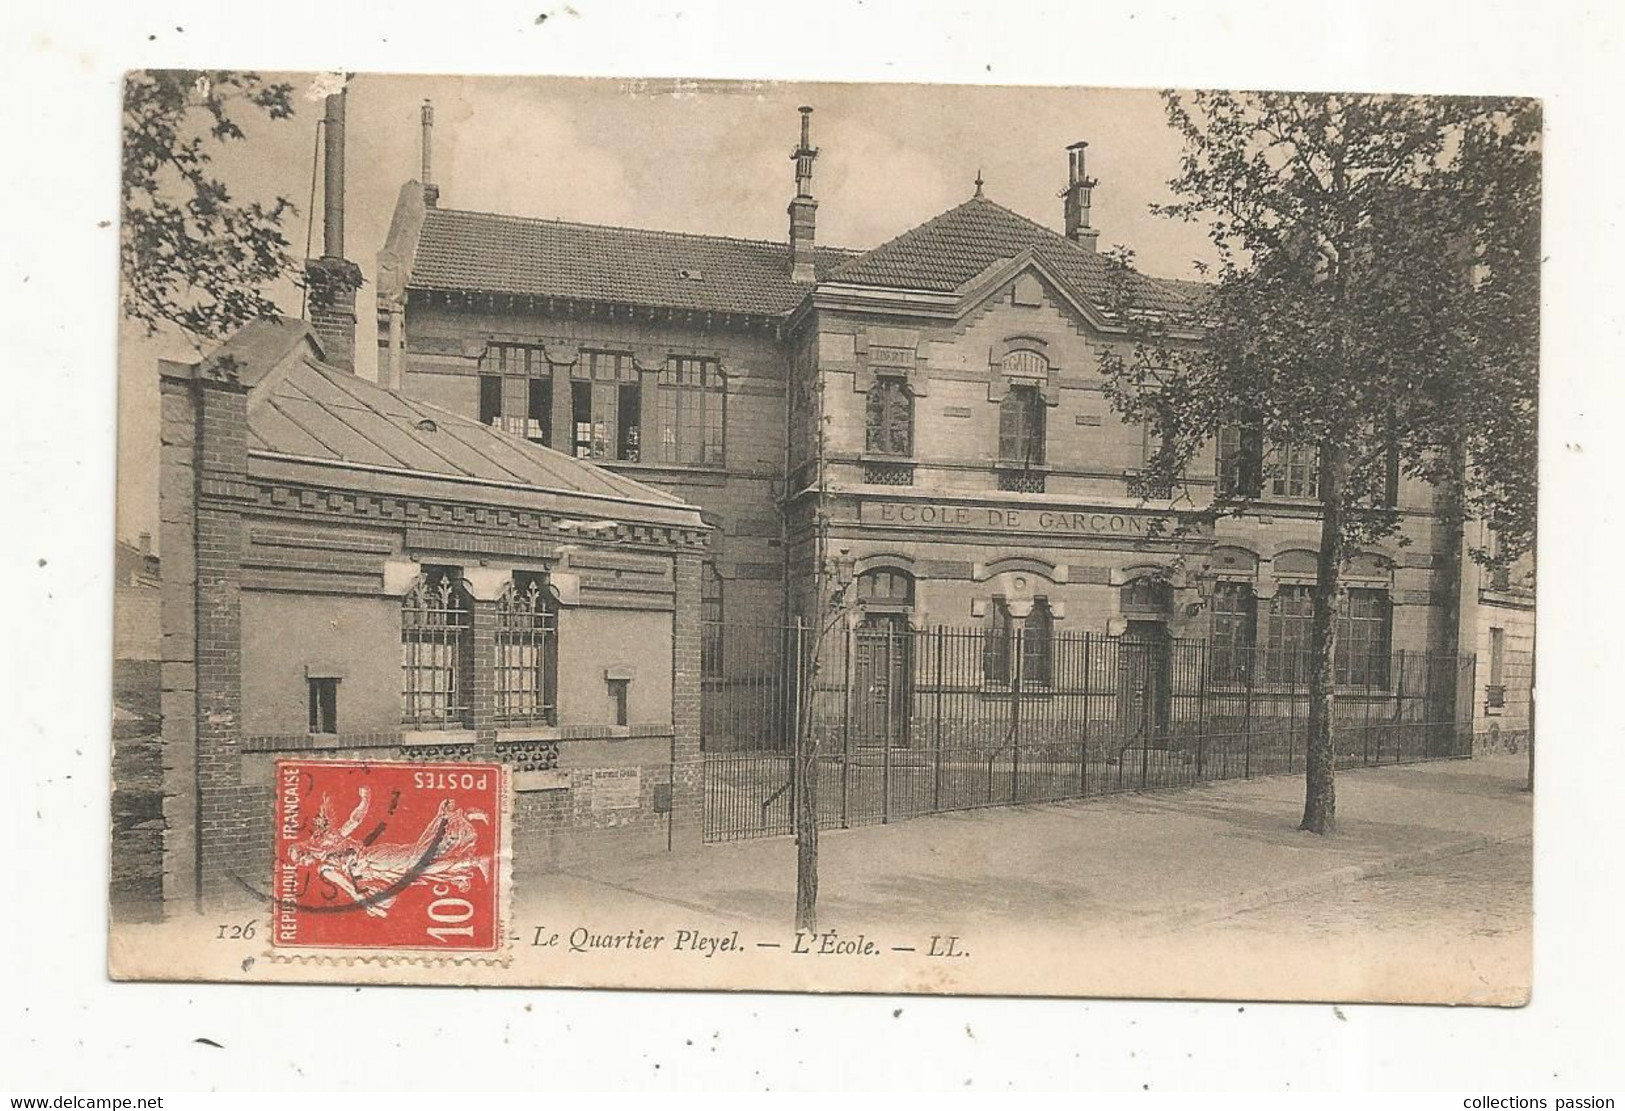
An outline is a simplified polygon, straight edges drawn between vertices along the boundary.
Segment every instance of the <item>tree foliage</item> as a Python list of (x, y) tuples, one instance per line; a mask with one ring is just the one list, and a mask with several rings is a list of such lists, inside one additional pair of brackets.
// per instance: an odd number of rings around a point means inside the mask
[(1271, 495), (1289, 462), (1299, 466), (1292, 494), (1318, 503), (1323, 526), (1314, 618), (1305, 827), (1325, 833), (1333, 824), (1331, 716), (1339, 573), (1346, 547), (1395, 535), (1402, 517), (1391, 496), (1398, 475), (1430, 481), (1442, 493), (1441, 512), (1486, 519), (1499, 536), (1499, 552), (1478, 557), (1501, 566), (1529, 550), (1534, 540), (1539, 280), (1540, 115), (1538, 102), (1502, 99), (1270, 93), (1166, 93), (1165, 112), (1185, 144), (1166, 217), (1205, 222), (1220, 259), (1216, 277), (1187, 320), (1156, 319), (1133, 302), (1133, 284), (1119, 280), (1113, 312), (1136, 323), (1141, 338), (1129, 349), (1104, 352), (1101, 363), (1115, 408), (1149, 428), (1160, 445), (1141, 480), (1142, 492), (1185, 489), (1183, 476), (1224, 430), (1230, 430), (1228, 467), (1210, 504), (1192, 505), (1196, 520), (1240, 512)]
[(122, 311), (152, 334), (172, 324), (196, 339), (222, 338), (254, 318), (276, 314), (278, 307), (261, 292), (264, 286), (293, 272), (295, 264), (283, 233), (283, 220), (296, 210), (282, 195), (269, 202), (236, 200), (214, 171), (213, 155), (221, 145), (242, 140), (246, 134), (232, 114), (244, 106), (277, 121), (293, 116), (292, 85), (264, 81), (258, 74), (220, 71), (152, 71), (131, 73), (125, 82), (121, 208)]

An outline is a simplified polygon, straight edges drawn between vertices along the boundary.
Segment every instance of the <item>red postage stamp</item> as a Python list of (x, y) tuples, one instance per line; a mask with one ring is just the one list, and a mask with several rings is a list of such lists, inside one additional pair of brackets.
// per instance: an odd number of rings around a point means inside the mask
[(273, 944), (283, 947), (406, 949), (476, 952), (496, 950), (501, 942), (500, 889), (504, 831), (504, 766), (493, 764), (323, 761), (278, 761), (276, 782)]

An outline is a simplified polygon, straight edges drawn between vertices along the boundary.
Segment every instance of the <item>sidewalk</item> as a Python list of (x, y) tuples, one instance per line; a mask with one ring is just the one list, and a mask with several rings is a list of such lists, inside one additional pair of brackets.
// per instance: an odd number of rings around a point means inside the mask
[[(1013, 922), (1037, 923), (1096, 939), (1164, 934), (1361, 879), (1531, 835), (1531, 795), (1522, 789), (1527, 763), (1522, 756), (1501, 757), (1338, 772), (1339, 832), (1327, 839), (1298, 831), (1303, 789), (1301, 776), (1222, 782), (1183, 791), (964, 812), (846, 831), (826, 831), (820, 839), (819, 927), (892, 934), (941, 926), (959, 933), (1008, 929)], [(520, 917), (572, 908), (722, 929), (752, 926), (788, 931), (794, 906), (795, 846), (789, 837), (707, 846), (695, 852), (632, 862), (605, 862), (573, 872), (542, 877), (528, 898), (521, 896)]]

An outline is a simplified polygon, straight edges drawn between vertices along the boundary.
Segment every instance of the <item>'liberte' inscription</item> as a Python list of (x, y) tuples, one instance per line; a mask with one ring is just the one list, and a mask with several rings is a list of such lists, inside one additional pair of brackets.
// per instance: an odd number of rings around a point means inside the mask
[[(860, 507), (860, 520), (866, 524), (960, 530), (990, 530), (1004, 532), (1104, 536), (1143, 537), (1161, 532), (1165, 535), (1176, 527), (1176, 521), (1169, 516), (1106, 511), (994, 506), (955, 505), (903, 502), (866, 502)], [(1161, 522), (1158, 530), (1152, 522)]]

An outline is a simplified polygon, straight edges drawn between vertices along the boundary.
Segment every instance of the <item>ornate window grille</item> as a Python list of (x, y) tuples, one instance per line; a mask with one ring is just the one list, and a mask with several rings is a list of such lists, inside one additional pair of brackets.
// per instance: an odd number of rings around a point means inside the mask
[(1018, 469), (1001, 469), (998, 475), (998, 489), (1007, 492), (1032, 493), (1044, 493), (1046, 488), (1046, 476), (1044, 472)]
[(866, 484), (905, 487), (913, 485), (914, 468), (912, 463), (899, 462), (866, 461), (863, 466), (863, 480)]
[(683, 465), (718, 466), (724, 463), (725, 385), (718, 362), (715, 358), (673, 356), (658, 373), (657, 412), (660, 442), (656, 447), (659, 462)]
[(402, 639), (403, 723), (411, 727), (458, 728), (471, 725), (472, 659), (472, 604), (462, 580), (460, 567), (427, 567), (407, 593), (402, 604)]
[(498, 600), (496, 610), (495, 663), (495, 710), (498, 723), (509, 726), (554, 725), (557, 719), (557, 612), (543, 575), (517, 573)]
[(913, 454), (914, 403), (906, 385), (901, 379), (880, 375), (869, 390), (866, 405), (866, 451), (875, 454), (907, 457)]

